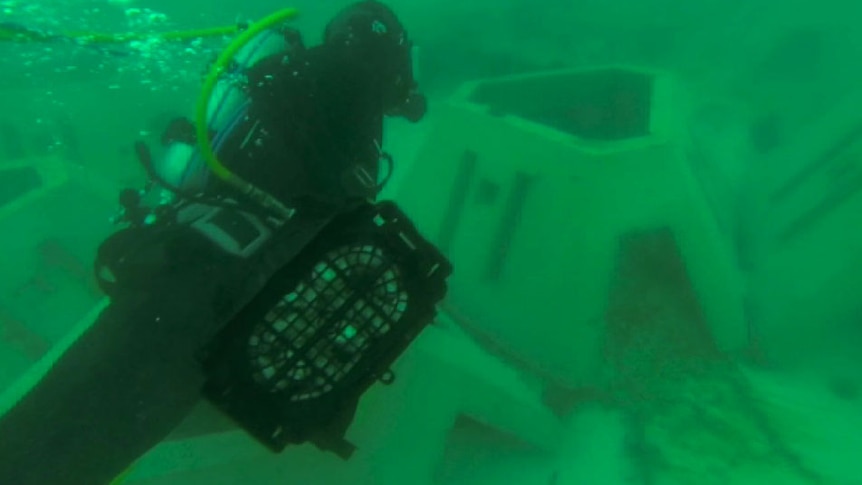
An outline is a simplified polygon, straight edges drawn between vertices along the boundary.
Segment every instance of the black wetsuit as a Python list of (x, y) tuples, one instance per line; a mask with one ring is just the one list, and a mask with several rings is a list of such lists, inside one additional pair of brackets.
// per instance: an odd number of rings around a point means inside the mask
[[(75, 343), (46, 376), (22, 401), (0, 420), (0, 484), (29, 485), (104, 485), (171, 432), (200, 400), (200, 389), (204, 379), (194, 354), (209, 341), (230, 312), (248, 298), (247, 291), (258, 287), (275, 265), (282, 264), (326, 219), (300, 217), (275, 238), (263, 255), (249, 262), (221, 254), (207, 241), (183, 228), (167, 233), (155, 244), (164, 246), (160, 270), (150, 286), (114, 299), (92, 328)], [(359, 163), (376, 175), (384, 112), (372, 74), (358, 62), (328, 47), (317, 47), (295, 54), (286, 65), (281, 55), (262, 61), (250, 74), (253, 104), (247, 121), (235, 131), (221, 157), (238, 173), (288, 202), (309, 197), (335, 203), (371, 194), (344, 188), (345, 173)]]
[(377, 183), (379, 153), (383, 142), (383, 95), (382, 86), (371, 67), (339, 48), (323, 45), (295, 52), (292, 56), (276, 55), (262, 60), (248, 73), (248, 85), (253, 102), (244, 122), (234, 130), (220, 156), (237, 173), (285, 202), (311, 198), (327, 202), (337, 203), (354, 198), (368, 198), (376, 195), (373, 190), (359, 184), (354, 174), (357, 169), (363, 169)]

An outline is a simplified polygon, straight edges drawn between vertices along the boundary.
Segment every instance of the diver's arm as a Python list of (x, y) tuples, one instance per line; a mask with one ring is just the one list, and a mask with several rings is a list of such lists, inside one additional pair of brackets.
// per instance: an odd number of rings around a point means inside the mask
[(0, 418), (0, 483), (19, 485), (105, 485), (171, 432), (199, 401), (203, 378), (194, 354), (212, 334), (214, 317), (212, 307), (213, 275), (202, 271), (181, 271), (161, 282), (150, 293), (123, 297), (112, 302), (85, 333), (65, 352), (42, 379), (7, 413)]

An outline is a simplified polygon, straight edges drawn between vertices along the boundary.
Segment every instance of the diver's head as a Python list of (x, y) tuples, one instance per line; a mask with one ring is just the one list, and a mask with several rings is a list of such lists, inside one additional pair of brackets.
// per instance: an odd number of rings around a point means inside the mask
[(380, 82), (384, 83), (384, 106), (388, 114), (404, 116), (414, 121), (418, 120), (424, 113), (424, 97), (416, 92), (416, 84), (413, 73), (412, 44), (405, 29), (396, 15), (389, 7), (375, 0), (363, 0), (345, 8), (329, 22), (324, 33), (324, 44), (348, 49), (350, 55), (363, 60), (379, 75)]

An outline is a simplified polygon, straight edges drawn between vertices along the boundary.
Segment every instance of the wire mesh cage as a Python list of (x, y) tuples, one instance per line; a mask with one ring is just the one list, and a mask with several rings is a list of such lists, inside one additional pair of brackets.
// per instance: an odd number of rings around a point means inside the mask
[(375, 381), (392, 382), (391, 365), (436, 314), (436, 305), (446, 293), (446, 280), (453, 268), (435, 247), (423, 239), (407, 217), (392, 202), (364, 206), (332, 221), (302, 253), (273, 277), (261, 293), (223, 331), (205, 351), (203, 359), (209, 377), (204, 392), (207, 398), (268, 447), (279, 452), (288, 444), (312, 441), (322, 447), (323, 442), (343, 442), (343, 434), (362, 393)]

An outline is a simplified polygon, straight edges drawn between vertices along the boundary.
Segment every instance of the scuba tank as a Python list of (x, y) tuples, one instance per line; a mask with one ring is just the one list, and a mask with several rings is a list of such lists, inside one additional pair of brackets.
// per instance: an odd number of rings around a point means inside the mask
[[(108, 238), (99, 248), (96, 260), (97, 281), (108, 295), (115, 296), (119, 290), (146, 288), (165, 267), (178, 264), (164, 261), (169, 252), (165, 242), (183, 238), (178, 235), (190, 230), (207, 240), (224, 255), (247, 259), (262, 247), (282, 223), (253, 204), (240, 203), (233, 199), (205, 196), (214, 181), (213, 174), (202, 155), (195, 136), (195, 127), (189, 119), (179, 118), (171, 122), (162, 136), (165, 154), (155, 159), (148, 146), (142, 142), (135, 143), (136, 156), (150, 178), (142, 190), (126, 189), (120, 193), (120, 211), (113, 221), (130, 226)], [(220, 76), (210, 95), (206, 117), (214, 152), (218, 154), (226, 138), (246, 114), (250, 103), (242, 82), (244, 71), (265, 57), (282, 53), (286, 55), (304, 47), (298, 31), (285, 26), (267, 28), (256, 35), (240, 48), (224, 75)]]
[[(212, 136), (213, 149), (218, 155), (227, 136), (245, 118), (250, 102), (244, 88), (243, 70), (247, 69), (263, 58), (280, 53), (288, 55), (297, 49), (303, 49), (302, 41), (298, 32), (287, 27), (268, 29), (259, 34), (241, 48), (234, 58), (227, 75), (220, 78), (213, 90), (208, 104), (207, 121), (208, 128)], [(190, 121), (180, 119), (171, 124), (163, 136), (162, 141), (166, 146), (166, 153), (153, 168), (162, 181), (184, 192), (201, 193), (208, 187), (212, 174), (197, 147), (193, 126)]]

